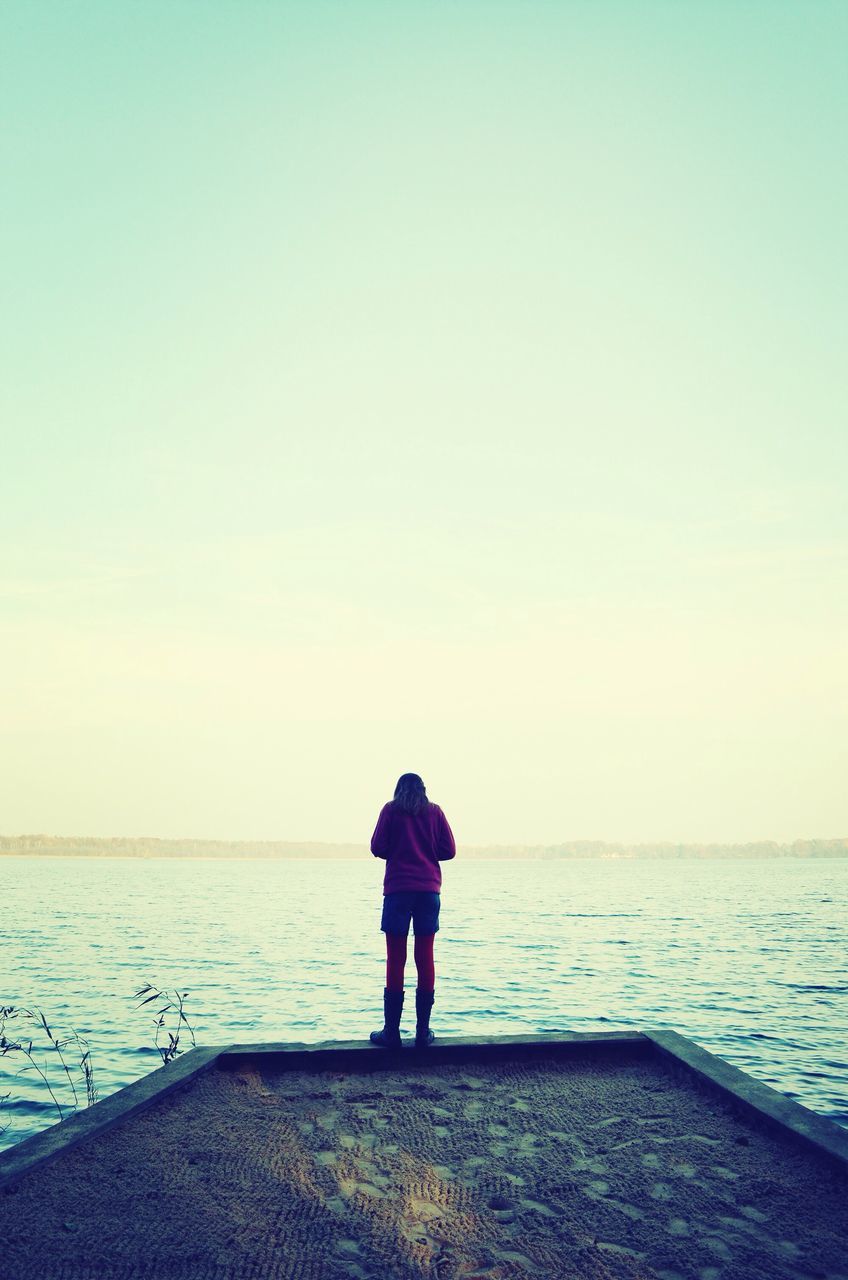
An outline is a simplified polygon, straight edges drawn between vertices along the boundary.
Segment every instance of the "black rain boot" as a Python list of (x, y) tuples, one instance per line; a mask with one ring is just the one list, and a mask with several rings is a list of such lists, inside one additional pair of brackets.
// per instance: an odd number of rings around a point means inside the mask
[(400, 1034), (400, 1023), (404, 1000), (404, 992), (384, 989), (384, 1026), (382, 1030), (370, 1033), (370, 1042), (376, 1046), (390, 1049), (400, 1049), (402, 1045)]
[(417, 1021), (416, 1026), (415, 1047), (419, 1049), (428, 1047), (434, 1040), (434, 1034), (429, 1027), (430, 1015), (434, 1001), (434, 992), (423, 992), (416, 989), (416, 1013)]

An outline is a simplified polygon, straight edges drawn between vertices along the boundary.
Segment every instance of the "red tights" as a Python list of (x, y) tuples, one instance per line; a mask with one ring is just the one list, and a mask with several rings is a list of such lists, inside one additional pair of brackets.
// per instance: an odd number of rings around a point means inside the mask
[[(404, 972), (407, 956), (407, 938), (386, 933), (387, 958), (386, 979), (386, 989), (390, 991), (402, 991), (404, 987)], [(416, 936), (414, 940), (414, 956), (418, 979), (418, 990), (432, 992), (435, 986), (434, 952), (433, 952), (435, 935)]]

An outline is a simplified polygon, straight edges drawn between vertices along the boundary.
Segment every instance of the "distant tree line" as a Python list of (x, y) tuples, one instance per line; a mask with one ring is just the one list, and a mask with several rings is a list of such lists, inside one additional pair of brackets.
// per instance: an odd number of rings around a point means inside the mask
[[(70, 837), (34, 834), (15, 836), (0, 836), (0, 855), (114, 857), (315, 859), (362, 858), (369, 853), (366, 845), (359, 843), (188, 840), (139, 837)], [(799, 840), (783, 844), (772, 841), (728, 844), (712, 843), (611, 843), (599, 841), (575, 841), (554, 845), (507, 845), (461, 846), (462, 857), (489, 859), (650, 859), (839, 858), (848, 856), (848, 838)]]
[(721, 859), (744, 858), (836, 858), (848, 856), (848, 838), (802, 840), (786, 843), (767, 841), (725, 844), (719, 843), (685, 843), (659, 842), (632, 844), (595, 841), (577, 841), (549, 846), (480, 846), (463, 851), (474, 856), (486, 858), (585, 859), (597, 858), (604, 859)]

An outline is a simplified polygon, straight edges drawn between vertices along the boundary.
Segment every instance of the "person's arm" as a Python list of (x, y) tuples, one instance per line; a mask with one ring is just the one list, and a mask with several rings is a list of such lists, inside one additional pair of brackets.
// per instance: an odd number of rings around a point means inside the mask
[(371, 841), (371, 851), (374, 856), (383, 859), (387, 859), (389, 851), (390, 817), (390, 804), (385, 804), (381, 811)]
[(438, 861), (452, 860), (456, 854), (455, 839), (444, 813), (439, 808), (438, 813), (437, 856)]

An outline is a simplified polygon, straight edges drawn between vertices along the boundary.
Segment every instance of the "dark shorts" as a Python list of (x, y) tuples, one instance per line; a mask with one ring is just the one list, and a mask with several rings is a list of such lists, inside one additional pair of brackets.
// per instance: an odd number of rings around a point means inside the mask
[(414, 891), (401, 891), (384, 895), (381, 928), (383, 932), (394, 935), (407, 937), (409, 931), (410, 921), (412, 921), (415, 935), (428, 936), (436, 933), (439, 928), (440, 896), (437, 892)]

